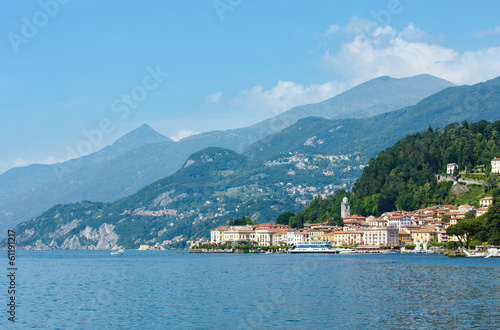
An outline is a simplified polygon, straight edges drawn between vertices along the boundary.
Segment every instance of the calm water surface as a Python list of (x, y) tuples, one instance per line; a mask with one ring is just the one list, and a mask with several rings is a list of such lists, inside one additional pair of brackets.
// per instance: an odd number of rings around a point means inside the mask
[[(483, 259), (449, 258), (436, 255), (305, 255), (273, 254), (253, 255), (181, 254), (173, 252), (127, 251), (121, 256), (112, 256), (106, 251), (17, 251), (18, 274), (17, 321), (14, 328), (5, 315), (0, 320), (0, 328), (81, 329), (176, 329), (183, 328), (206, 329), (324, 328), (335, 329), (470, 329), (500, 329), (500, 259)], [(2, 282), (3, 307), (7, 302), (7, 280)]]

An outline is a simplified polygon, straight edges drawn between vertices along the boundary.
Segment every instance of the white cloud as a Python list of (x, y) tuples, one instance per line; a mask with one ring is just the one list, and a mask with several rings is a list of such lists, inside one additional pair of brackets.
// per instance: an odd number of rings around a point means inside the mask
[(199, 134), (199, 132), (195, 132), (191, 130), (181, 129), (176, 136), (171, 136), (170, 138), (176, 142), (184, 138), (192, 135)]
[(474, 50), (461, 53), (433, 42), (436, 38), (419, 29), (411, 23), (400, 32), (388, 25), (384, 27), (373, 25), (376, 23), (355, 17), (342, 30), (343, 35), (350, 35), (351, 39), (343, 44), (340, 50), (336, 53), (325, 52), (323, 59), (324, 64), (329, 68), (343, 75), (346, 80), (359, 82), (368, 80), (379, 76), (388, 75), (394, 77), (405, 77), (425, 73), (431, 74), (448, 80), (458, 84), (471, 84), (494, 78), (500, 75), (500, 47), (495, 47), (484, 50)]
[(334, 34), (338, 32), (340, 30), (340, 26), (336, 24), (334, 25), (329, 25), (327, 30), (325, 34), (328, 35)]
[(482, 38), (491, 35), (500, 35), (500, 26), (496, 26), (496, 27), (476, 32), (474, 34), (475, 37)]
[(219, 103), (221, 99), (222, 95), (222, 91), (221, 93), (220, 91), (213, 94), (208, 95), (205, 99), (205, 104), (212, 104)]
[(290, 81), (278, 81), (277, 85), (267, 90), (260, 86), (255, 86), (250, 90), (242, 91), (237, 94), (239, 95), (231, 100), (231, 105), (244, 108), (251, 110), (272, 110), (278, 113), (289, 109), (295, 106), (311, 103), (319, 102), (334, 96), (346, 89), (346, 84), (337, 82), (329, 82), (322, 84), (314, 84), (307, 86)]

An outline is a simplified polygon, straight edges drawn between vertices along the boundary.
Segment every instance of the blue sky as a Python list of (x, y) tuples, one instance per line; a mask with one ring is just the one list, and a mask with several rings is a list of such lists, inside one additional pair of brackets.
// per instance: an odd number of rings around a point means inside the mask
[[(161, 133), (176, 139), (198, 132), (247, 126), (298, 105), (321, 101), (371, 78), (383, 75), (401, 77), (429, 73), (459, 84), (470, 84), (500, 76), (500, 2), (484, 0), (480, 5), (471, 1), (275, 1), (253, 0), (155, 1), (40, 0), (42, 1), (6, 1), (0, 15), (0, 173), (10, 168), (35, 163), (51, 163), (67, 159), (72, 149), (78, 155), (98, 150), (145, 122)], [(98, 129), (102, 134), (92, 135)], [(81, 143), (90, 140), (92, 145)]]

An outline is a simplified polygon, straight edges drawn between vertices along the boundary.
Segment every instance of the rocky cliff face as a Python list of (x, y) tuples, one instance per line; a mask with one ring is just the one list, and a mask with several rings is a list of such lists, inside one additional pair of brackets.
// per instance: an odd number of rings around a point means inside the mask
[[(118, 245), (119, 235), (114, 231), (115, 227), (113, 224), (104, 223), (98, 228), (92, 228), (89, 226), (77, 233), (68, 235), (73, 229), (77, 227), (81, 220), (76, 219), (71, 222), (63, 226), (56, 231), (45, 235), (33, 243), (29, 245), (22, 246), (22, 243), (27, 241), (35, 232), (31, 229), (27, 229), (19, 234), (18, 241), (22, 249), (31, 250), (31, 249), (44, 250), (62, 249), (63, 250), (108, 250), (122, 248)], [(62, 237), (66, 238), (60, 243)]]

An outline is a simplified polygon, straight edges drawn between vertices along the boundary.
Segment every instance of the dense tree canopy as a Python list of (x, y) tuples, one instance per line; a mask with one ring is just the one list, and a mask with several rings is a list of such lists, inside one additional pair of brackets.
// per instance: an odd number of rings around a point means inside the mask
[[(424, 132), (410, 135), (399, 141), (393, 146), (380, 153), (376, 159), (371, 159), (368, 166), (353, 187), (353, 193), (359, 198), (371, 198), (378, 194), (379, 198), (377, 209), (378, 213), (390, 210), (391, 207), (407, 210), (412, 210), (429, 205), (441, 204), (447, 201), (448, 194), (451, 183), (438, 183), (436, 174), (445, 174), (447, 163), (457, 163), (460, 169), (470, 172), (475, 168), (484, 168), (488, 171), (491, 159), (500, 156), (499, 148), (500, 142), (500, 120), (492, 123), (483, 120), (477, 123), (450, 124), (443, 130), (430, 128)], [(488, 178), (488, 185), (492, 188), (498, 181), (495, 176), (487, 173), (484, 179)]]

